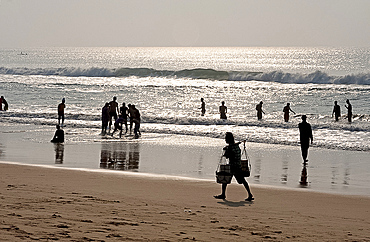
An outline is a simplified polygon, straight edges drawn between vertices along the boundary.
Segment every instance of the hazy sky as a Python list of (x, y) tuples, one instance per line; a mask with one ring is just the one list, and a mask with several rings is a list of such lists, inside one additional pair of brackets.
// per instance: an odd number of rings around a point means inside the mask
[(210, 0), (0, 0), (0, 47), (9, 47), (80, 46), (226, 46), (370, 46), (370, 0)]

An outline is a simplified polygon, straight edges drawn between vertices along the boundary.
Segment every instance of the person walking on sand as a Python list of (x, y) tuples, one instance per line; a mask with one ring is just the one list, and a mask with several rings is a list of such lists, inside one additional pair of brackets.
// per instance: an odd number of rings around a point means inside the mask
[(334, 104), (333, 112), (332, 113), (332, 118), (334, 113), (335, 117), (335, 121), (338, 121), (340, 116), (341, 116), (341, 112), (340, 107), (337, 103), (337, 101), (335, 101)]
[(304, 115), (302, 117), (302, 122), (298, 125), (300, 133), (300, 140), (302, 157), (305, 164), (308, 160), (307, 159), (310, 142), (313, 143), (313, 137), (311, 125), (306, 121), (307, 117), (308, 116)]
[(349, 99), (346, 100), (347, 105), (344, 106), (347, 108), (348, 112), (348, 122), (352, 122), (352, 105), (350, 103)]
[(256, 105), (257, 115), (258, 120), (261, 120), (262, 118), (262, 114), (266, 114), (265, 113), (262, 109), (263, 102), (261, 101), (260, 103)]
[(227, 107), (224, 105), (225, 103), (223, 100), (220, 107), (219, 105), (220, 119), (227, 119), (226, 112), (227, 114)]
[(109, 121), (109, 103), (105, 103), (105, 105), (102, 109), (102, 130), (101, 135), (105, 135), (106, 133)]
[(283, 108), (284, 116), (285, 123), (286, 122), (290, 121), (289, 120), (289, 116), (290, 112), (294, 112), (292, 113), (296, 114), (290, 107), (290, 103), (286, 103), (288, 104)]
[[(224, 147), (224, 156), (229, 159), (230, 169), (231, 173), (236, 179), (239, 184), (243, 184), (248, 194), (248, 197), (244, 200), (249, 201), (255, 200), (252, 194), (248, 183), (241, 172), (241, 151), (239, 145), (241, 143), (235, 143), (234, 137), (232, 133), (231, 132), (227, 132), (225, 138), (225, 140), (228, 145), (229, 146)], [(214, 198), (219, 199), (225, 199), (226, 197), (226, 192), (227, 184), (223, 182), (222, 187), (222, 193), (219, 195), (214, 196)]]
[(118, 107), (118, 103), (116, 102), (117, 98), (115, 97), (112, 98), (114, 99), (110, 102), (109, 103), (109, 130), (111, 130), (112, 120), (113, 117), (114, 119), (115, 121), (118, 118), (117, 113), (119, 112)]
[[(61, 103), (58, 106), (58, 125), (62, 125), (60, 126), (63, 127), (64, 123), (64, 118), (65, 120), (64, 114), (65, 106), (66, 108), (65, 102), (65, 98), (63, 98)], [(62, 120), (62, 123), (60, 124), (60, 120)]]
[(63, 143), (64, 141), (64, 132), (61, 128), (60, 130), (60, 126), (58, 125), (56, 125), (56, 129), (57, 129), (52, 140), (50, 141), (53, 143)]
[(201, 98), (201, 109), (200, 107), (201, 111), (201, 116), (204, 116), (206, 111), (205, 107), (205, 103), (203, 98)]
[(126, 129), (125, 134), (127, 134), (128, 128), (127, 120), (128, 114), (128, 109), (123, 101), (121, 108), (120, 106), (120, 115), (122, 115), (124, 122), (123, 120), (123, 124), (124, 124)]

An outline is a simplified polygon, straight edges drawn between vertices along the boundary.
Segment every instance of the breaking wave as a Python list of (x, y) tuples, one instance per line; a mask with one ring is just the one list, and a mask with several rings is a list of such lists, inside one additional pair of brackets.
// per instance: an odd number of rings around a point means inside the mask
[(333, 76), (321, 71), (306, 74), (298, 73), (292, 73), (279, 71), (263, 72), (235, 71), (220, 71), (212, 69), (186, 69), (177, 71), (165, 70), (158, 70), (150, 68), (120, 68), (116, 69), (102, 68), (74, 68), (70, 67), (62, 68), (12, 68), (0, 67), (0, 74), (13, 75), (37, 75), (79, 77), (128, 77), (132, 76), (139, 77), (155, 77), (182, 78), (199, 79), (218, 80), (222, 81), (226, 80), (233, 81), (259, 81), (285, 83), (300, 84), (305, 84), (309, 83), (318, 84), (345, 84), (370, 85), (370, 73), (355, 74), (340, 76)]

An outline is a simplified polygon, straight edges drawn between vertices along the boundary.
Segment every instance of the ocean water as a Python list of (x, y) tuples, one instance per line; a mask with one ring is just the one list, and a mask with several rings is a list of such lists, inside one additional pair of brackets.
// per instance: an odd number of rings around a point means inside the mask
[[(45, 48), (23, 49), (0, 49), (0, 94), (4, 96), (9, 104), (9, 111), (0, 113), (1, 124), (25, 125), (29, 124), (54, 126), (57, 122), (57, 114), (56, 109), (62, 98), (66, 98), (66, 127), (99, 129), (101, 124), (101, 108), (116, 95), (118, 103), (135, 104), (142, 114), (142, 132), (168, 134), (176, 134), (222, 138), (227, 130), (233, 132), (239, 140), (246, 139), (250, 142), (299, 146), (298, 124), (302, 114), (306, 114), (313, 128), (314, 138), (314, 146), (322, 148), (370, 152), (370, 48), (270, 48)], [(99, 137), (98, 132), (92, 132), (78, 138), (67, 138), (67, 142), (77, 142), (93, 140)], [(298, 114), (292, 115), (288, 123), (284, 123), (282, 110), (287, 102), (291, 103), (291, 108)], [(333, 102), (337, 100), (342, 110), (342, 118), (336, 123), (332, 117)], [(350, 100), (353, 106), (354, 118), (352, 124), (347, 121), (345, 104), (346, 99)], [(218, 110), (221, 101), (225, 101), (228, 111), (228, 120), (220, 120)], [(257, 121), (255, 106), (261, 101), (265, 102), (263, 108), (266, 113), (261, 121)], [(200, 98), (204, 98), (206, 103), (206, 116), (200, 116)]]

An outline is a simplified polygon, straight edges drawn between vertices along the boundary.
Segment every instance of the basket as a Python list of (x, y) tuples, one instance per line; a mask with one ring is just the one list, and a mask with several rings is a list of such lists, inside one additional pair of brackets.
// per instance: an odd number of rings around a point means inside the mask
[(248, 177), (250, 176), (251, 168), (250, 159), (246, 151), (246, 148), (245, 143), (244, 141), (244, 145), (242, 153), (241, 164), (241, 173), (243, 176), (244, 177)]
[(228, 164), (222, 164), (224, 165), (219, 164), (218, 171), (216, 171), (216, 182), (219, 183), (226, 184), (230, 184), (232, 179), (233, 174), (232, 176), (230, 169), (230, 165)]

